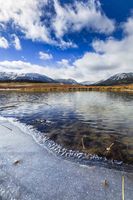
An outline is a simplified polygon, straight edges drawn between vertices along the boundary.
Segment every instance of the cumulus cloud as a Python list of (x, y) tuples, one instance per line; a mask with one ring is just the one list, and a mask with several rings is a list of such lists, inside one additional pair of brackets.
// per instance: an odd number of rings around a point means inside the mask
[(41, 73), (41, 71), (43, 68), (41, 66), (32, 64), (28, 62), (24, 62), (24, 61), (19, 60), (17, 61), (4, 61), (0, 62), (0, 71), (5, 72), (12, 72), (23, 73), (34, 72)]
[(32, 64), (28, 62), (25, 62), (21, 60), (15, 61), (11, 61), (5, 60), (7, 61), (1, 61), (0, 64), (0, 71), (5, 72), (9, 72), (26, 73), (40, 73), (49, 76), (53, 78), (59, 78), (63, 77), (66, 78), (74, 76), (76, 79), (75, 75), (74, 70), (75, 72), (75, 67), (73, 66), (71, 66), (71, 71), (69, 67), (70, 66), (64, 66), (56, 68), (54, 67), (56, 66), (51, 67), (47, 66), (44, 66)]
[(3, 1), (5, 0), (0, 0), (0, 20), (1, 24), (6, 24), (10, 22), (18, 29), (20, 29), (21, 32), (24, 33), (26, 38), (29, 38), (33, 40), (42, 40), (45, 42), (50, 42), (50, 40), (48, 30), (45, 25), (41, 23), (40, 18), (42, 14), (41, 12), (42, 6), (46, 4), (47, 2), (47, 0), (22, 0), (13, 1), (15, 0), (9, 0)]
[(2, 48), (6, 49), (13, 45), (14, 46), (16, 50), (21, 50), (21, 44), (19, 39), (14, 33), (12, 36), (12, 41), (9, 40), (9, 41), (4, 37), (0, 37), (0, 48)]
[(9, 44), (6, 38), (4, 37), (0, 37), (0, 48), (4, 48), (5, 49), (9, 48)]
[(132, 29), (133, 19), (132, 15), (122, 26), (122, 30), (124, 34), (123, 38), (119, 40), (112, 37), (108, 37), (108, 39), (104, 40), (95, 40), (91, 43), (94, 50), (93, 52), (86, 52), (80, 59), (76, 59), (71, 65), (69, 60), (63, 59), (59, 61), (55, 64), (53, 62), (53, 67), (45, 66), (34, 65), (30, 63), (19, 61), (6, 61), (0, 62), (0, 71), (6, 71), (29, 72), (35, 72), (39, 73), (44, 74), (53, 78), (70, 78), (75, 79), (78, 81), (97, 81), (108, 77), (116, 73), (128, 72), (133, 71), (133, 33)]
[[(0, 71), (3, 72), (8, 72), (25, 73), (39, 73), (52, 77), (52, 78), (71, 77), (71, 76), (73, 73), (71, 69), (70, 71), (68, 67), (55, 68), (55, 67), (44, 66), (32, 64), (28, 62), (20, 61), (22, 60), (14, 61), (6, 61), (8, 60), (0, 62)], [(73, 69), (74, 71), (74, 66)]]
[[(10, 0), (0, 0), (0, 28), (5, 30), (7, 24), (9, 27), (9, 23), (16, 29), (23, 33), (26, 38), (39, 41), (42, 41), (49, 44), (57, 45), (63, 47), (76, 47), (76, 45), (70, 40), (65, 41), (63, 37), (66, 33), (73, 32), (77, 32), (85, 28), (93, 30), (97, 32), (103, 33), (107, 34), (112, 32), (114, 29), (114, 22), (107, 17), (103, 12), (100, 5), (99, 0), (87, 0), (87, 2), (75, 0), (74, 3), (69, 3), (71, 4), (66, 3), (65, 5), (61, 5), (59, 0), (16, 0), (18, 1)], [(50, 10), (45, 7), (50, 5), (54, 8)], [(53, 12), (54, 9), (54, 14)]]
[(108, 34), (113, 32), (115, 28), (114, 22), (107, 17), (102, 11), (101, 6), (99, 1), (93, 0), (88, 0), (87, 2), (77, 1), (76, 0), (74, 4), (66, 4), (65, 6), (61, 6), (60, 2), (58, 0), (54, 0), (54, 5), (56, 14), (54, 19), (53, 20), (53, 25), (55, 32), (56, 36), (60, 38), (61, 37), (66, 33), (71, 31), (72, 32), (79, 31), (83, 29), (84, 28), (90, 29), (97, 32)]
[(123, 23), (123, 26), (122, 26), (124, 30), (124, 33), (128, 35), (133, 35), (133, 11), (131, 17), (129, 17), (126, 23)]
[(13, 44), (16, 50), (21, 50), (22, 49), (20, 41), (18, 37), (14, 34), (12, 35), (13, 39)]
[(53, 58), (52, 54), (50, 54), (40, 51), (39, 54), (40, 59), (45, 60), (49, 60)]
[(133, 50), (133, 30), (132, 32), (133, 17), (130, 17), (127, 21), (127, 22), (123, 24), (123, 31), (126, 35), (120, 40), (118, 40), (114, 38), (109, 38), (105, 41), (101, 40), (94, 40), (92, 43), (93, 49), (94, 47), (94, 52), (89, 52), (85, 53), (83, 57), (75, 61), (74, 64), (76, 67), (81, 69), (81, 73), (86, 74), (88, 74), (88, 80), (89, 78), (93, 79), (93, 77), (100, 78), (98, 79), (106, 78), (111, 75), (117, 73), (125, 72), (129, 72), (133, 71), (133, 58), (132, 54)]
[(69, 61), (67, 59), (63, 59), (57, 62), (59, 66), (64, 67), (70, 66)]

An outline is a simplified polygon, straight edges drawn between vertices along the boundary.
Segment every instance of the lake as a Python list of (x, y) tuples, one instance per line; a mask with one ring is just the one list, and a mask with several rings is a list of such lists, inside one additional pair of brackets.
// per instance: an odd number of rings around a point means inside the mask
[(78, 161), (86, 164), (91, 162), (102, 163), (112, 166), (127, 164), (133, 165), (133, 95), (126, 93), (100, 92), (81, 92), (59, 93), (26, 93), (0, 92), (0, 116), (11, 119), (27, 132), (32, 135), (37, 142), (43, 146), (48, 148), (56, 154), (66, 158)]

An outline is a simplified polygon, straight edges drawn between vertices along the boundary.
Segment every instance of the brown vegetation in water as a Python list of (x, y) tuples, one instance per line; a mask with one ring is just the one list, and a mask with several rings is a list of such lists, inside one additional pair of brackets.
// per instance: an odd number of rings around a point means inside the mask
[(0, 83), (0, 91), (7, 91), (5, 90), (12, 91), (29, 92), (57, 92), (64, 91), (62, 92), (86, 91), (105, 91), (122, 92), (133, 92), (133, 84), (125, 85), (107, 86), (93, 86), (75, 85), (60, 84), (56, 84), (38, 83), (23, 83), (15, 82), (12, 82), (8, 83)]

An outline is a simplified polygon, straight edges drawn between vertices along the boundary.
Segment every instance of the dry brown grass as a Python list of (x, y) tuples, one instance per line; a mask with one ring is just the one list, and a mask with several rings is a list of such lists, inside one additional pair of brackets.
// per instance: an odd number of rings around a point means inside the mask
[(9, 83), (0, 83), (0, 91), (12, 91), (29, 92), (57, 92), (64, 91), (62, 92), (79, 91), (105, 91), (122, 92), (133, 92), (133, 84), (125, 85), (107, 86), (92, 86), (74, 85), (51, 84), (43, 83), (26, 83), (13, 82)]

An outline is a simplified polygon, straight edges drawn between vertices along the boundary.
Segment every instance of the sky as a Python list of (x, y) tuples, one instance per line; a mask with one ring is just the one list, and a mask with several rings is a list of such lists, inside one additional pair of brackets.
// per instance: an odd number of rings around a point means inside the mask
[(129, 72), (133, 72), (133, 0), (15, 0), (0, 0), (0, 72), (31, 73), (38, 73), (43, 74), (55, 79), (62, 78), (67, 79), (69, 78), (74, 79), (79, 82), (86, 81), (94, 82), (105, 79), (117, 73)]

